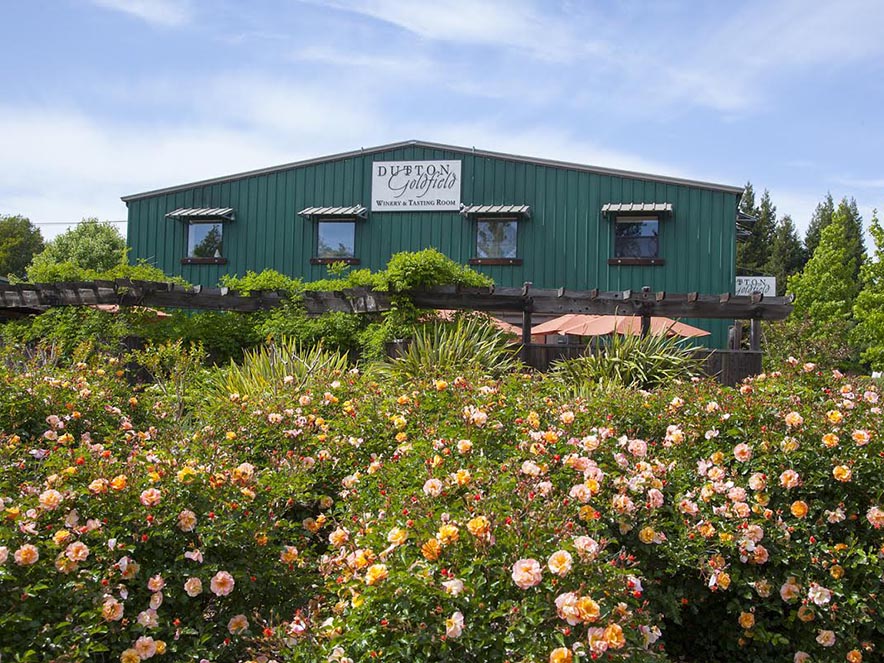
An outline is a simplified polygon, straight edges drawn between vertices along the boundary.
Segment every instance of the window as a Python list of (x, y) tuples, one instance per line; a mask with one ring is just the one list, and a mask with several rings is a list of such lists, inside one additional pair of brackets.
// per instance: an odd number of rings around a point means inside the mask
[(317, 222), (317, 244), (316, 257), (320, 259), (355, 259), (355, 221), (350, 220), (342, 221), (337, 220), (333, 221), (326, 220)]
[(491, 219), (477, 219), (477, 234), (476, 255), (477, 259), (515, 259), (517, 255), (517, 236), (518, 220), (513, 218)]
[(658, 216), (617, 216), (615, 226), (615, 241), (614, 254), (615, 258), (619, 258), (654, 260), (658, 258), (659, 240), (658, 241), (659, 221)]
[(223, 254), (223, 226), (221, 222), (206, 222), (204, 223), (189, 223), (188, 228), (188, 258), (221, 258)]

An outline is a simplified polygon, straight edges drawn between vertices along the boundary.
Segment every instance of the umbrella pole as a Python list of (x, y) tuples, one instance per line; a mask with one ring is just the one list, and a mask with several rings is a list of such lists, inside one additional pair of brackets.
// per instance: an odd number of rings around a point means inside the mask
[(527, 364), (529, 359), (531, 338), (532, 318), (531, 312), (529, 307), (526, 307), (522, 313), (522, 337), (521, 358), (523, 362)]
[(641, 318), (641, 337), (646, 337), (650, 334), (651, 320), (651, 316), (647, 312), (643, 312)]

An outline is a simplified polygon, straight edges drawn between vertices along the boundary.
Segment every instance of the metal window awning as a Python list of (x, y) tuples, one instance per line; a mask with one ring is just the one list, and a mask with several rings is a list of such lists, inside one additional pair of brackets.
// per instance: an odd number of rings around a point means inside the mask
[(621, 213), (628, 214), (645, 213), (672, 214), (673, 207), (671, 203), (607, 203), (602, 206), (602, 214), (617, 214)]
[(197, 220), (204, 219), (208, 220), (217, 219), (227, 221), (234, 221), (234, 208), (179, 208), (164, 215), (166, 218), (182, 220)]
[(351, 218), (365, 220), (367, 213), (367, 208), (361, 205), (355, 205), (351, 206), (325, 207), (309, 207), (298, 212), (298, 215), (314, 220), (321, 218)]
[(462, 205), (460, 209), (461, 214), (468, 217), (473, 217), (485, 215), (489, 215), (498, 216), (502, 215), (519, 216), (526, 218), (530, 218), (531, 214), (531, 209), (529, 205)]

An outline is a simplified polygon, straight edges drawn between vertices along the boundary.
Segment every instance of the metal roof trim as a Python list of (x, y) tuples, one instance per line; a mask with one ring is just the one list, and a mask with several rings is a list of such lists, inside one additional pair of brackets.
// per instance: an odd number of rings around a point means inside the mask
[(516, 215), (523, 216), (527, 218), (531, 218), (531, 209), (529, 205), (468, 205), (462, 204), (459, 212), (464, 216), (476, 216), (485, 214), (492, 215)]
[(745, 188), (735, 186), (685, 178), (673, 177), (620, 169), (608, 168), (557, 160), (539, 158), (451, 145), (414, 140), (409, 140), (298, 161), (280, 165), (213, 178), (122, 196), (121, 200), (125, 202), (191, 189), (195, 187), (234, 181), (321, 163), (341, 160), (358, 156), (383, 152), (408, 147), (420, 147), (457, 152), (483, 157), (493, 158), (594, 173), (604, 175), (616, 176), (727, 192), (741, 195)]
[(360, 205), (355, 205), (351, 206), (325, 207), (315, 206), (306, 208), (297, 213), (298, 215), (310, 218), (317, 217), (341, 217), (356, 218), (364, 220), (367, 214), (367, 207)]
[(673, 203), (605, 203), (602, 207), (602, 213), (606, 214), (615, 213), (663, 213), (672, 214), (673, 210)]
[(232, 208), (179, 208), (163, 215), (167, 218), (176, 219), (221, 219), (229, 221), (233, 221), (235, 217), (235, 210)]

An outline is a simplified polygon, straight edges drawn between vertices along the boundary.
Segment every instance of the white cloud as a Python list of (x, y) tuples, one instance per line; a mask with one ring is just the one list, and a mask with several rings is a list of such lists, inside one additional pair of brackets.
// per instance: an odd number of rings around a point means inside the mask
[(192, 12), (189, 0), (91, 0), (95, 4), (104, 8), (128, 14), (152, 24), (167, 27), (180, 27), (192, 21)]
[(499, 46), (518, 49), (546, 59), (559, 60), (571, 60), (581, 54), (606, 51), (601, 44), (587, 37), (586, 33), (579, 35), (571, 24), (542, 10), (544, 3), (537, 6), (527, 0), (436, 0), (432, 2), (403, 2), (399, 0), (316, 0), (321, 3), (334, 8), (367, 16), (396, 26), (424, 39), (444, 42)]

